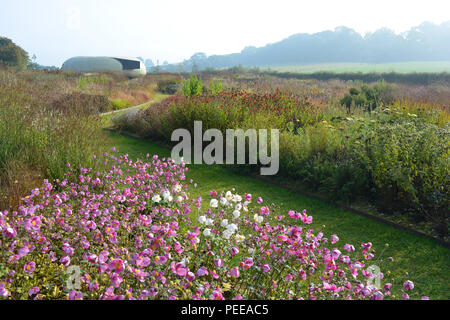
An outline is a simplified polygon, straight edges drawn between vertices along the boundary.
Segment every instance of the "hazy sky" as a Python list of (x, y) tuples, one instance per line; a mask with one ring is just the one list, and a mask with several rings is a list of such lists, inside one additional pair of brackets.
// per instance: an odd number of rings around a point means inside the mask
[(197, 52), (204, 52), (208, 55), (239, 52), (247, 45), (261, 46), (281, 40), (295, 33), (313, 33), (345, 25), (363, 34), (385, 26), (400, 33), (425, 21), (440, 23), (450, 20), (450, 0), (370, 0), (310, 0), (306, 1), (294, 0), (221, 0), (163, 0), (159, 1), (149, 0), (0, 0), (0, 36), (9, 37), (31, 54), (36, 54), (39, 64), (60, 66), (68, 57), (80, 55), (141, 56), (154, 60), (179, 62)]

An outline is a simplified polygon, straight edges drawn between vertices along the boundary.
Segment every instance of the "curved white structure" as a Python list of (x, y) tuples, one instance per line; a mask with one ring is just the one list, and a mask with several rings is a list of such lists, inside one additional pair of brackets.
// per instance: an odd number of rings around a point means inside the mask
[(80, 73), (114, 72), (121, 73), (130, 78), (134, 78), (146, 75), (146, 68), (143, 62), (136, 58), (122, 57), (73, 57), (64, 62), (61, 69), (64, 71), (70, 71)]

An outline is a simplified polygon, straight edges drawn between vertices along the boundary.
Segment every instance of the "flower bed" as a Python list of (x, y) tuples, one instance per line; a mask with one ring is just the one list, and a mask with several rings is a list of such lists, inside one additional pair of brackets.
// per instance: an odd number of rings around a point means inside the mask
[[(340, 244), (338, 235), (326, 235), (311, 228), (313, 218), (304, 211), (279, 212), (275, 205), (269, 205), (247, 193), (241, 195), (231, 191), (219, 193), (213, 190), (206, 204), (200, 198), (190, 199), (188, 191), (193, 182), (185, 183), (186, 165), (153, 156), (148, 162), (131, 160), (126, 156), (105, 155), (105, 162), (110, 165), (110, 169), (100, 173), (86, 168), (72, 169), (69, 164), (65, 179), (54, 184), (44, 180), (43, 187), (34, 189), (15, 212), (0, 212), (0, 297), (15, 299), (316, 299), (382, 299), (390, 296), (391, 284), (386, 283), (376, 288), (377, 278), (383, 280), (383, 274), (370, 271), (375, 252), (370, 242), (355, 247), (351, 244)], [(415, 285), (410, 281), (406, 281), (400, 292), (406, 299)]]

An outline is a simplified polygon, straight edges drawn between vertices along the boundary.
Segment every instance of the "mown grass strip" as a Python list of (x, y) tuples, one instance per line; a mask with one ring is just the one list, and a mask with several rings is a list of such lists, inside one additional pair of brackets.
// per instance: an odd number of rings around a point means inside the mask
[[(212, 189), (219, 191), (234, 188), (240, 193), (247, 192), (264, 198), (267, 203), (275, 203), (280, 206), (281, 212), (286, 212), (290, 209), (300, 210), (307, 209), (309, 214), (314, 218), (314, 229), (321, 229), (327, 235), (337, 234), (341, 240), (341, 244), (348, 243), (359, 245), (363, 242), (371, 241), (382, 259), (371, 262), (380, 266), (381, 270), (385, 272), (385, 282), (409, 279), (416, 283), (417, 292), (421, 295), (427, 295), (434, 299), (450, 299), (450, 250), (432, 240), (396, 228), (315, 199), (301, 195), (293, 191), (261, 181), (255, 178), (243, 176), (219, 166), (197, 165), (190, 165), (187, 177), (198, 183), (198, 187), (192, 191), (192, 196), (208, 198), (208, 192)], [(170, 150), (150, 142), (129, 137), (113, 132), (108, 132), (112, 144), (122, 153), (128, 153), (131, 158), (143, 157), (146, 153), (169, 157)], [(389, 257), (393, 257), (393, 263), (383, 260)]]

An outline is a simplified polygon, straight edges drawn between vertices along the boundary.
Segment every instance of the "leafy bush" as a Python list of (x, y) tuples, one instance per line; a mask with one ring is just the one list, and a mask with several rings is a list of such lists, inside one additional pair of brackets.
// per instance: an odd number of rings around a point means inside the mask
[(25, 70), (29, 62), (29, 58), (28, 53), (9, 39), (4, 37), (0, 37), (0, 65), (13, 68), (17, 70)]
[(174, 80), (162, 80), (157, 82), (157, 90), (162, 93), (165, 94), (173, 95), (173, 94), (177, 93), (178, 90), (180, 86), (178, 82)]
[(383, 81), (381, 81), (371, 86), (365, 84), (359, 89), (353, 87), (349, 89), (349, 93), (344, 96), (341, 100), (341, 104), (346, 106), (349, 112), (352, 106), (357, 107), (362, 107), (369, 111), (373, 111), (378, 107), (384, 105), (390, 104), (393, 102), (393, 98), (392, 87), (387, 84)]
[(191, 76), (189, 80), (184, 81), (183, 86), (183, 94), (186, 96), (194, 96), (202, 94), (202, 89), (203, 87), (202, 83), (202, 79), (196, 76), (192, 75)]
[[(131, 161), (127, 157), (114, 154), (98, 161), (107, 161), (111, 164), (108, 170), (97, 172), (91, 169), (69, 166), (64, 179), (54, 185), (45, 180), (42, 187), (34, 189), (13, 214), (7, 211), (0, 212), (0, 223), (2, 250), (0, 254), (0, 298), (15, 299), (104, 299), (110, 300), (139, 299), (215, 299), (363, 299), (380, 300), (391, 297), (391, 291), (408, 299), (415, 285), (407, 279), (400, 288), (397, 278), (381, 286), (381, 279), (389, 279), (371, 267), (376, 251), (369, 241), (356, 247), (347, 243), (340, 244), (338, 235), (327, 235), (310, 227), (314, 219), (304, 211), (279, 212), (275, 205), (265, 206), (262, 199), (246, 194), (212, 191), (203, 210), (202, 198), (190, 199), (188, 185), (184, 184), (186, 168), (184, 163), (179, 164), (154, 156), (149, 162)], [(389, 261), (385, 259), (376, 261), (378, 266)]]
[[(407, 218), (408, 224), (425, 222), (434, 229), (433, 234), (446, 239), (449, 234), (448, 216), (445, 209), (449, 202), (448, 145), (448, 111), (443, 107), (420, 104), (411, 104), (406, 101), (398, 101), (388, 106), (383, 104), (391, 98), (389, 89), (383, 82), (370, 87), (362, 86), (362, 89), (350, 88), (349, 93), (352, 97), (352, 104), (359, 98), (369, 99), (378, 106), (374, 111), (368, 103), (370, 113), (356, 108), (351, 116), (340, 109), (325, 108), (311, 104), (308, 93), (303, 97), (279, 90), (267, 93), (266, 89), (254, 92), (241, 90), (225, 91), (215, 95), (210, 94), (189, 97), (181, 96), (173, 98), (139, 113), (136, 123), (127, 127), (144, 136), (169, 142), (173, 131), (178, 128), (185, 128), (193, 132), (194, 121), (203, 121), (203, 129), (216, 128), (224, 132), (229, 128), (280, 129), (280, 167), (279, 176), (293, 181), (309, 191), (322, 193), (333, 199), (351, 203), (362, 201), (376, 207), (379, 211), (396, 219), (400, 215)], [(235, 166), (236, 170), (246, 173), (250, 170), (259, 170), (258, 166)]]

